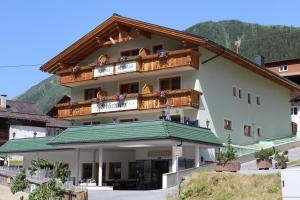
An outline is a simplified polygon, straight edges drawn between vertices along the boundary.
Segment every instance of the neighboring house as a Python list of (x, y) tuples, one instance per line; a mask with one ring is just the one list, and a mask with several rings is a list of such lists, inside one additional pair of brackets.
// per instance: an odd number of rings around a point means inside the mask
[(1, 95), (0, 100), (0, 146), (10, 139), (29, 138), (38, 137), (55, 136), (70, 126), (70, 122), (63, 120), (49, 117), (49, 116), (42, 114), (34, 104), (11, 100), (7, 100), (5, 95)]
[[(265, 139), (291, 136), (290, 117), (290, 92), (300, 90), (297, 85), (265, 69), (263, 65), (259, 65), (205, 38), (179, 31), (120, 16), (114, 15), (42, 66), (41, 70), (59, 76), (61, 85), (71, 87), (71, 102), (57, 104), (58, 117), (72, 120), (77, 126), (68, 129), (54, 138), (16, 140), (10, 141), (0, 148), (0, 152), (9, 154), (17, 152), (25, 157), (25, 167), (36, 156), (56, 161), (60, 160), (71, 167), (71, 176), (78, 181), (82, 179), (96, 178), (99, 186), (113, 185), (128, 189), (137, 188), (145, 189), (165, 187), (166, 179), (162, 182), (162, 174), (172, 172), (165, 176), (174, 178), (179, 169), (190, 168), (215, 159), (215, 150), (231, 135), (233, 144), (246, 145)], [(183, 153), (181, 157), (176, 156), (183, 148)]]
[[(294, 82), (297, 84), (300, 84), (300, 58), (295, 58), (297, 59), (282, 60), (271, 62), (265, 64), (266, 68), (273, 72)], [(297, 92), (293, 92), (291, 100), (291, 114), (292, 122), (296, 123), (297, 125), (296, 127), (292, 125), (294, 128), (294, 134), (295, 132), (299, 133), (300, 131), (300, 93), (296, 91)]]
[[(58, 116), (58, 110), (56, 106), (54, 106), (54, 107), (50, 109), (47, 113), (47, 115), (52, 117), (57, 118)], [(67, 103), (71, 101), (71, 100), (70, 96), (66, 95), (65, 95), (57, 102), (56, 103), (56, 104)]]

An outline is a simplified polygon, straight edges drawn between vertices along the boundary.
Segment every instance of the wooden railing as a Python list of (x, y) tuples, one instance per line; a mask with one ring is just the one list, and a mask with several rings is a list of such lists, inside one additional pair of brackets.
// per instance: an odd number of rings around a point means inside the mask
[[(144, 56), (134, 56), (128, 57), (126, 63), (131, 63), (135, 64), (129, 72), (136, 72), (140, 73), (153, 71), (158, 70), (171, 69), (173, 68), (186, 67), (186, 66), (198, 69), (199, 65), (199, 54), (197, 51), (190, 49), (185, 49), (181, 50), (178, 50), (167, 52), (167, 57), (165, 62), (161, 62), (157, 54), (153, 54)], [(72, 69), (68, 69), (62, 70), (56, 73), (60, 76), (60, 83), (63, 85), (77, 82), (88, 81), (96, 79), (100, 77), (106, 76), (117, 75), (123, 73), (116, 70), (116, 66), (120, 66), (120, 61), (114, 60), (108, 63), (102, 67), (96, 67), (95, 63), (85, 66), (81, 66), (79, 71), (75, 76), (72, 72)], [(98, 77), (96, 77), (94, 71), (102, 68), (107, 68), (108, 73), (104, 73)]]
[[(116, 104), (115, 96), (109, 96), (104, 98), (101, 102), (97, 99), (87, 101), (83, 101), (74, 103), (65, 103), (57, 105), (58, 113), (58, 118), (68, 118), (84, 116), (103, 113), (114, 112), (126, 111), (131, 110), (138, 110), (140, 111), (156, 109), (166, 108), (166, 103), (168, 100), (171, 107), (189, 107), (197, 109), (199, 108), (199, 100), (201, 93), (197, 91), (190, 89), (179, 89), (181, 90), (166, 91), (166, 98), (160, 98), (157, 93), (143, 94), (128, 94), (126, 97), (125, 102), (131, 100), (137, 100), (136, 108), (130, 106), (126, 107), (126, 105), (121, 103), (118, 106), (116, 110), (114, 106), (110, 111), (106, 106), (109, 102), (111, 106)], [(92, 111), (93, 110), (92, 106), (96, 104), (99, 105), (101, 109), (98, 110), (98, 112)]]

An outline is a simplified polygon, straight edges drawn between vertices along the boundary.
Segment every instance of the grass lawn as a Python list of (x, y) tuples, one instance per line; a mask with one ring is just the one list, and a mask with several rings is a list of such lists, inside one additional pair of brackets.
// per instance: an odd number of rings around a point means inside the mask
[(300, 166), (300, 159), (296, 160), (295, 160), (287, 163), (287, 167), (293, 167)]
[(187, 179), (187, 183), (184, 187), (180, 196), (180, 198), (169, 198), (173, 200), (177, 199), (200, 200), (242, 200), (280, 200), (282, 197), (281, 193), (280, 176), (279, 174), (259, 175), (245, 175), (233, 173), (227, 173), (207, 172), (199, 171), (191, 174)]

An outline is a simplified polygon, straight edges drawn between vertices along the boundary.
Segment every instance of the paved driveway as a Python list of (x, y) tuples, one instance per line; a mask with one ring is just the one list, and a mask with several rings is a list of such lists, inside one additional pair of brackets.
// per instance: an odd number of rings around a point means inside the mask
[[(261, 170), (257, 170), (256, 166), (256, 162), (254, 159), (253, 161), (247, 162), (242, 164), (241, 167), (241, 171), (240, 169), (239, 173), (250, 174), (263, 174), (274, 173), (278, 173), (281, 171), (277, 169)], [(298, 148), (290, 149), (289, 152), (288, 156), (290, 161), (292, 161), (300, 159), (300, 147), (296, 147)], [(274, 165), (274, 162), (273, 163)]]
[(156, 190), (138, 191), (116, 191), (118, 190), (112, 191), (98, 191), (92, 190), (88, 192), (88, 200), (166, 200), (169, 194), (173, 193), (173, 195), (176, 191), (176, 187), (173, 188)]

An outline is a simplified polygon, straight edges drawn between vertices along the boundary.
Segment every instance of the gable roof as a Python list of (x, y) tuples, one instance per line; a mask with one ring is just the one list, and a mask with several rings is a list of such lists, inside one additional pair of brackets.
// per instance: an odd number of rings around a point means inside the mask
[(39, 110), (35, 104), (12, 100), (7, 100), (7, 105), (6, 109), (0, 109), (0, 118), (12, 119), (27, 120), (33, 121), (42, 122), (48, 127), (55, 127), (66, 128), (70, 126), (71, 124), (69, 121), (50, 117), (44, 114)]
[(300, 64), (300, 58), (294, 58), (292, 59), (287, 59), (274, 61), (266, 63), (265, 64), (266, 67), (272, 67), (281, 65), (296, 64)]
[(89, 126), (85, 126), (71, 127), (67, 129), (59, 135), (53, 139), (50, 143), (54, 145), (59, 144), (85, 143), (114, 142), (127, 141), (146, 140), (169, 139), (176, 139), (195, 142), (200, 143), (204, 143), (218, 146), (222, 144), (213, 133), (209, 129), (198, 127), (194, 127), (183, 124), (162, 120), (155, 121), (142, 121), (126, 123), (108, 124)]
[(181, 31), (176, 30), (129, 18), (114, 14), (114, 15), (101, 24), (77, 41), (53, 58), (43, 65), (40, 69), (45, 72), (54, 73), (58, 68), (58, 63), (68, 63), (76, 57), (77, 61), (82, 59), (99, 48), (95, 38), (98, 37), (110, 28), (115, 25), (118, 24), (132, 27), (160, 35), (179, 40), (186, 41), (199, 46), (205, 48), (246, 68), (260, 75), (286, 87), (292, 90), (300, 90), (298, 85), (260, 66), (246, 58), (218, 44), (203, 37)]

